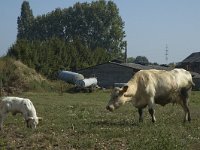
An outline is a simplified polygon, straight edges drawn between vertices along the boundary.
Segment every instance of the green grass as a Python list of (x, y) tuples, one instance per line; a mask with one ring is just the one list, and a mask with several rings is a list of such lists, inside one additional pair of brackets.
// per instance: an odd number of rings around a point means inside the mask
[(107, 149), (120, 150), (127, 149), (156, 150), (154, 149), (171, 150), (177, 149), (184, 150), (193, 150), (200, 149), (200, 92), (192, 92), (190, 106), (192, 121), (191, 123), (183, 123), (183, 109), (178, 105), (169, 104), (164, 107), (160, 106), (156, 106), (156, 114), (157, 122), (153, 124), (148, 113), (147, 109), (145, 109), (145, 117), (143, 123), (139, 123), (137, 109), (130, 104), (127, 104), (119, 109), (112, 113), (104, 109), (109, 99), (109, 91), (99, 91), (92, 93), (77, 93), (71, 94), (67, 93), (63, 94), (55, 93), (23, 93), (20, 97), (27, 97), (31, 99), (36, 108), (38, 116), (40, 116), (44, 118), (36, 130), (27, 129), (21, 114), (14, 117), (10, 115), (6, 118), (4, 125), (4, 131), (1, 131), (0, 136), (0, 148), (3, 149), (94, 149), (98, 150)]

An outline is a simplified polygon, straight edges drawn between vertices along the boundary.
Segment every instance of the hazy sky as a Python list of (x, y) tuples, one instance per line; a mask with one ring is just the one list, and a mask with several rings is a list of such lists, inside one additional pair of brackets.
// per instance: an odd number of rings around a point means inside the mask
[[(189, 55), (194, 52), (200, 51), (200, 0), (113, 0), (117, 5), (119, 9), (120, 14), (125, 24), (126, 39), (128, 44), (128, 57), (145, 56), (149, 59), (150, 62), (156, 62), (161, 64), (166, 62), (165, 57), (166, 43), (168, 46), (168, 63), (173, 62), (179, 62), (186, 58)], [(16, 41), (17, 29), (17, 18), (20, 14), (22, 1), (24, 0), (0, 0), (0, 56), (5, 55), (9, 47)], [(34, 15), (35, 16), (44, 14), (50, 12), (56, 8), (67, 8), (71, 6), (77, 2), (91, 2), (91, 0), (29, 0), (29, 3)]]

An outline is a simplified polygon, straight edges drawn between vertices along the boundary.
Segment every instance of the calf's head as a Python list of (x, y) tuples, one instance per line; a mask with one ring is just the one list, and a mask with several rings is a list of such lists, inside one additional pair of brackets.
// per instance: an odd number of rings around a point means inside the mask
[(128, 87), (129, 86), (125, 86), (121, 88), (116, 87), (112, 90), (110, 99), (106, 108), (107, 110), (112, 111), (118, 108), (126, 102), (129, 97), (129, 100), (131, 96), (126, 94)]
[(43, 120), (42, 119), (41, 117), (29, 117), (27, 121), (26, 119), (27, 127), (30, 128), (35, 129), (37, 126), (39, 122), (39, 120)]

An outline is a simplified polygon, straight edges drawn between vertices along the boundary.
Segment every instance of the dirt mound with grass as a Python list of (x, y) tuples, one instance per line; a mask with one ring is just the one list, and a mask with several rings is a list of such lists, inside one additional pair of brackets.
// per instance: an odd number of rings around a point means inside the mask
[(21, 62), (19, 61), (13, 61), (13, 64), (15, 68), (14, 73), (16, 76), (17, 74), (19, 78), (24, 79), (22, 80), (26, 83), (34, 81), (41, 82), (46, 80), (46, 78), (37, 73), (35, 70), (30, 68)]
[(21, 62), (10, 58), (1, 58), (0, 61), (0, 82), (1, 94), (4, 95), (8, 95), (22, 92), (24, 91), (40, 89), (42, 88), (42, 86), (50, 84), (48, 80), (44, 77), (35, 71), (34, 69), (30, 68)]

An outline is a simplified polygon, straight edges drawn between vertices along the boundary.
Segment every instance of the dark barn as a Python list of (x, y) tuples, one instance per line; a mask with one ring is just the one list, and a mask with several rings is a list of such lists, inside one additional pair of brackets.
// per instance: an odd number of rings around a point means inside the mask
[(115, 83), (127, 83), (134, 74), (138, 71), (142, 69), (144, 70), (151, 69), (169, 70), (173, 68), (171, 68), (158, 66), (154, 66), (152, 65), (146, 66), (138, 64), (130, 63), (122, 63), (108, 62), (106, 63), (100, 64), (98, 65), (83, 69), (76, 71), (81, 74), (86, 78), (95, 77), (96, 77), (98, 81), (98, 85), (101, 87), (108, 88), (113, 87)]
[(183, 68), (189, 71), (200, 73), (200, 52), (197, 52), (193, 53), (183, 60), (178, 67)]
[(195, 87), (194, 85), (193, 90), (200, 90), (200, 73), (199, 75), (200, 71), (200, 52), (197, 52), (193, 53), (186, 58), (181, 62), (180, 63), (177, 67), (179, 68), (183, 68), (191, 72), (193, 79), (194, 84), (195, 82)]

